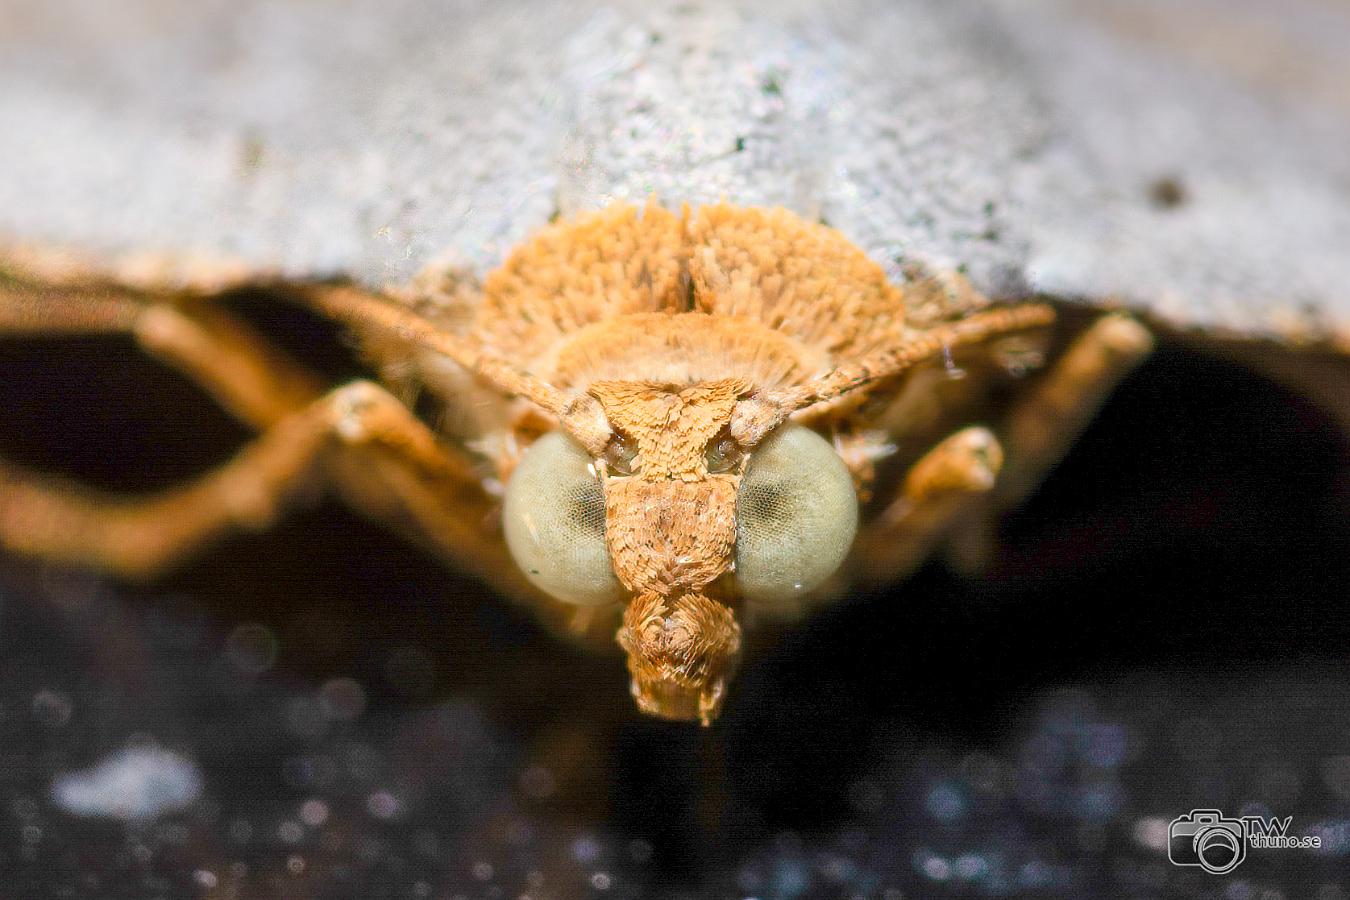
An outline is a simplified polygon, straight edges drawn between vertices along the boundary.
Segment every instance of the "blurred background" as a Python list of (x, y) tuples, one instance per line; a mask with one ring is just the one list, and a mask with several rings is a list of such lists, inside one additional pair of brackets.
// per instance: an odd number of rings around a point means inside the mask
[[(1213, 898), (1217, 900), (1350, 900), (1350, 414), (1346, 357), (1250, 354), (1282, 377), (1271, 381), (1211, 344), (1171, 336), (1123, 385), (1036, 496), (1003, 523), (1001, 553), (981, 578), (958, 578), (936, 559), (905, 584), (851, 597), (748, 654), (721, 720), (709, 730), (645, 719), (633, 708), (620, 655), (594, 656), (549, 635), (530, 615), (329, 500), (314, 496), (264, 535), (233, 537), (162, 582), (135, 589), (91, 575), (0, 557), (0, 898), (368, 898), (883, 897)], [(115, 338), (0, 340), (0, 456), (112, 490), (145, 491), (180, 483), (225, 461), (250, 436), (196, 388)], [(290, 211), (291, 191), (320, 205), (271, 223), (342, 244), (324, 203), (351, 214), (352, 198), (290, 177), (322, 153), (260, 168), (261, 141), (214, 140), (202, 121), (210, 101), (157, 74), (156, 64), (197, 65), (188, 49), (154, 43), (143, 57), (118, 53), (119, 27), (136, 36), (140, 20), (0, 1), (0, 35), (11, 48), (70, 31), (74, 63), (9, 53), (0, 80), (34, 66), (38, 93), (12, 92), (12, 110), (62, 125), (49, 136), (14, 127), (0, 150), (72, 143), (122, 109), (124, 87), (164, 100), (184, 141), (163, 183), (233, 200), (238, 183), (193, 178), (198, 137), (240, 184), (262, 177), (255, 201)], [(1039, 1), (1167, 59), (1300, 114), (1333, 135), (1350, 114), (1349, 9), (1339, 0)], [(1292, 819), (1290, 833), (1321, 836), (1320, 850), (1255, 850), (1228, 876), (1168, 863), (1168, 822), (1196, 808)], [(145, 163), (131, 119), (126, 140), (80, 175), (108, 187), (103, 219), (83, 225), (111, 245), (145, 231), (218, 226), (181, 208), (181, 192), (166, 188), (144, 217), (122, 203), (136, 193), (101, 167)], [(324, 323), (256, 296), (239, 310), (291, 352), (334, 381), (365, 373), (340, 334)], [(1202, 202), (1211, 171), (1155, 169), (1150, 161), (1115, 190), (1141, 207), (1142, 234), (1172, 215), (1227, 228)], [(0, 202), (6, 229), (65, 227), (87, 194), (60, 173), (66, 157), (36, 154), (50, 180), (11, 178), (0, 187), (69, 201), (41, 212)], [(321, 44), (333, 85), (372, 105), (371, 74), (344, 61), (380, 48), (357, 39)], [(408, 147), (454, 152), (453, 139), (404, 141), (409, 103), (381, 109), (394, 162), (427, 163)], [(249, 112), (306, 98), (300, 81), (227, 94), (224, 105)], [(229, 36), (240, 56), (269, 66), (296, 35), (280, 27), (273, 45), (245, 27)], [(359, 135), (367, 123), (317, 117), (295, 139)], [(421, 214), (434, 224), (441, 207), (387, 197), (396, 232)], [(93, 100), (57, 113), (30, 99), (72, 87)], [(282, 258), (289, 254), (243, 214), (227, 225)], [(413, 262), (393, 240), (374, 248), (372, 270)], [(459, 173), (428, 163), (432, 189), (455, 190)], [(93, 85), (79, 62), (121, 73)], [(429, 254), (443, 245), (413, 234), (406, 249)], [(224, 52), (215, 64), (228, 86), (237, 73)], [(173, 4), (147, 0), (146, 21)], [(274, 21), (260, 3), (248, 23)], [(407, 71), (382, 73), (400, 91)]]

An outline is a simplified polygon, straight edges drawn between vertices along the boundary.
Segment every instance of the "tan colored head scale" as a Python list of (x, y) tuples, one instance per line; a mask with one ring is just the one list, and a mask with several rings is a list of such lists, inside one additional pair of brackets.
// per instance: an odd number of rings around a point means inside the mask
[(644, 710), (659, 714), (708, 719), (720, 707), (725, 680), (740, 648), (740, 630), (728, 609), (705, 594), (704, 589), (730, 567), (736, 534), (736, 494), (742, 478), (739, 471), (709, 472), (707, 452), (719, 432), (726, 429), (735, 403), (752, 388), (748, 381), (725, 379), (685, 387), (641, 382), (599, 382), (591, 388), (617, 432), (637, 444), (629, 475), (605, 474), (606, 537), (618, 578), (633, 594), (618, 639), (629, 655), (635, 697)]

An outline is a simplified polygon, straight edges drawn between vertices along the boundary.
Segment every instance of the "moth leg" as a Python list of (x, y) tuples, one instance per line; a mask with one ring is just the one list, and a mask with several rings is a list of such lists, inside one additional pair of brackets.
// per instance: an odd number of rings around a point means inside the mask
[(243, 323), (203, 298), (174, 299), (138, 293), (110, 285), (52, 287), (0, 284), (0, 334), (30, 335), (120, 333), (129, 334), (146, 353), (183, 372), (204, 388), (221, 406), (243, 421), (260, 429), (316, 400), (323, 392), (317, 380), (271, 349)]
[[(174, 301), (106, 284), (45, 287), (0, 282), (0, 334), (130, 334), (146, 352), (190, 376), (239, 419), (267, 433), (225, 468), (195, 485), (142, 501), (96, 496), (86, 488), (27, 476), (0, 462), (0, 544), (31, 554), (109, 569), (130, 577), (151, 577), (236, 524), (219, 497), (228, 485), (261, 480), (280, 503), (293, 473), (307, 474), (318, 442), (337, 452), (323, 453), (322, 472), (354, 509), (388, 525), (514, 596), (535, 596), (494, 537), (496, 499), (487, 496), (471, 464), (443, 445), (406, 407), (375, 384), (351, 385), (326, 399), (316, 380), (270, 348), (242, 323), (198, 297)], [(306, 410), (305, 422), (323, 418), (316, 410), (325, 402), (338, 416), (339, 440), (286, 420)], [(69, 521), (69, 536), (9, 527), (20, 516)], [(261, 527), (271, 515), (243, 516), (245, 527)], [(116, 526), (117, 537), (95, 538), (104, 521)], [(287, 448), (288, 435), (298, 432), (298, 442)]]
[(914, 463), (899, 486), (897, 495), (859, 535), (855, 550), (860, 575), (865, 581), (880, 582), (898, 579), (921, 564), (957, 521), (986, 498), (995, 485), (1004, 461), (1004, 451), (999, 441), (989, 429), (973, 425), (956, 432), (939, 443)]
[(1098, 320), (1073, 341), (1026, 398), (1014, 408), (1004, 433), (1009, 456), (995, 495), (1000, 505), (1006, 508), (1020, 503), (1034, 490), (1045, 473), (1062, 459), (1120, 381), (1149, 355), (1155, 343), (1152, 333), (1137, 321), (1122, 315), (1109, 315)]
[(431, 432), (391, 395), (373, 383), (357, 382), (335, 390), (275, 424), (228, 463), (193, 484), (144, 498), (113, 497), (55, 480), (32, 477), (0, 463), (0, 543), (18, 553), (100, 569), (136, 579), (153, 577), (231, 529), (261, 530), (273, 521), (284, 504), (309, 482), (326, 450), (339, 446), (371, 452), (423, 484), (456, 485), (462, 494), (474, 476), (467, 462), (445, 451)]
[(100, 569), (131, 579), (147, 579), (157, 575), (223, 533), (238, 528), (259, 530), (271, 523), (279, 506), (298, 485), (331, 430), (317, 415), (308, 412), (283, 421), (241, 451), (232, 461), (192, 484), (142, 498), (111, 496), (59, 479), (34, 476), (0, 462), (0, 545), (14, 552), (63, 563)]
[[(324, 463), (334, 485), (351, 507), (393, 528), (425, 548), (454, 562), (457, 568), (492, 584), (496, 589), (516, 599), (541, 597), (520, 573), (498, 536), (499, 500), (484, 489), (482, 476), (466, 456), (442, 443), (433, 432), (383, 387), (367, 381), (349, 385), (334, 422), (341, 442)], [(570, 613), (575, 608), (557, 604)]]
[(1112, 314), (1099, 319), (1075, 339), (1012, 412), (1002, 433), (1008, 456), (989, 503), (954, 532), (948, 548), (950, 561), (961, 571), (978, 571), (988, 563), (995, 544), (996, 516), (1024, 501), (1079, 437), (1115, 386), (1153, 351), (1154, 337), (1146, 327), (1128, 316)]

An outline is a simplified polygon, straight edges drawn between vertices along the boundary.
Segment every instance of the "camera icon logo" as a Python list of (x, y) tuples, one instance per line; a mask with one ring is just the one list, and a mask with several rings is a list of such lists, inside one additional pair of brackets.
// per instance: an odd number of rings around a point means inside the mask
[(1172, 863), (1181, 866), (1198, 866), (1212, 874), (1225, 874), (1232, 871), (1245, 859), (1248, 840), (1246, 824), (1242, 819), (1226, 819), (1219, 810), (1196, 809), (1173, 820), (1168, 828), (1168, 855)]

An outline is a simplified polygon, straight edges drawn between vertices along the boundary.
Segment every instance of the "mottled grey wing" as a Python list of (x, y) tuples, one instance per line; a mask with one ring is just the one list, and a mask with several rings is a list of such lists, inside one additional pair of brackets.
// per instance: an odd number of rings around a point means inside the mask
[[(483, 270), (550, 216), (655, 193), (665, 203), (712, 201), (782, 205), (829, 220), (900, 277), (909, 265), (963, 269), (986, 293), (1003, 298), (1038, 291), (1095, 304), (1119, 300), (1168, 323), (1268, 336), (1345, 332), (1349, 328), (1350, 108), (1343, 86), (1350, 14), (1330, 4), (1213, 0), (1195, 4), (942, 0), (877, 3), (597, 3), (262, 0), (0, 2), (0, 236), (111, 253), (152, 250), (237, 259), (297, 276), (343, 272), (370, 283), (402, 280), (434, 259)], [(1265, 58), (1298, 60), (1298, 78), (1251, 64)]]
[(1049, 0), (1009, 5), (1008, 23), (1024, 53), (1029, 71), (1053, 109), (1057, 135), (1028, 169), (1024, 193), (1032, 250), (1026, 267), (1031, 285), (1052, 294), (1095, 301), (1116, 297), (1167, 322), (1254, 335), (1350, 338), (1350, 6), (1325, 0), (1278, 2), (1263, 0), (1133, 0), (1127, 2)]
[(109, 2), (2, 0), (0, 23), (0, 230), (13, 239), (60, 242), (103, 252), (156, 251), (234, 258), (294, 275), (344, 272), (375, 282), (402, 278), (437, 252), (468, 248), (490, 260), (544, 220), (553, 210), (555, 129), (547, 125), (556, 92), (542, 38), (574, 29), (578, 15), (536, 4), (494, 11), (494, 3), (423, 3), (404, 0), (204, 0), (115, 0)]

